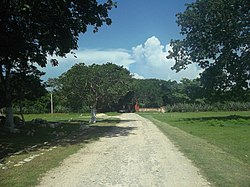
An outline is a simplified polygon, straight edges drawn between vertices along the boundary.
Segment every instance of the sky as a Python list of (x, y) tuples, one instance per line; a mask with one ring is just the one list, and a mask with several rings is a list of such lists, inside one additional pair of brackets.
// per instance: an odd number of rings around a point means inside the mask
[(80, 35), (78, 46), (79, 46), (79, 50), (75, 51), (77, 58), (72, 55), (67, 55), (67, 58), (57, 58), (59, 64), (56, 68), (49, 65), (41, 70), (47, 73), (43, 78), (44, 80), (57, 77), (71, 68), (75, 63), (84, 63), (88, 65), (95, 63), (96, 64), (101, 64), (109, 62), (124, 66), (126, 68), (132, 73), (134, 77), (143, 79), (148, 78), (153, 78), (167, 80), (174, 80), (178, 81), (184, 78), (192, 79), (197, 77), (201, 71), (195, 64), (189, 66), (187, 70), (176, 73), (171, 68), (174, 64), (174, 59), (167, 59), (168, 51), (171, 50), (169, 43), (170, 43), (171, 39), (178, 39), (183, 37), (179, 34), (180, 30), (176, 22), (176, 13), (185, 11), (185, 3), (191, 3), (195, 0), (116, 0), (118, 7), (111, 10), (109, 15), (112, 20), (111, 26), (102, 26), (97, 33), (93, 33), (93, 27), (89, 27), (87, 32)]

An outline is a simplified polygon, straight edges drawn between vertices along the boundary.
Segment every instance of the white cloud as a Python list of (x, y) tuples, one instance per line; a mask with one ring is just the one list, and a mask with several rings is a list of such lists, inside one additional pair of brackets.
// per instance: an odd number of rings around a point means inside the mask
[(86, 50), (78, 52), (77, 53), (77, 58), (89, 65), (94, 63), (97, 64), (102, 64), (107, 62), (111, 62), (116, 64), (119, 65), (123, 66), (128, 69), (129, 65), (135, 62), (131, 57), (131, 56), (128, 51), (121, 49), (111, 49), (109, 50)]
[(173, 59), (167, 59), (166, 56), (168, 55), (168, 51), (171, 50), (170, 46), (169, 44), (164, 47), (161, 43), (157, 37), (153, 36), (152, 37), (147, 39), (145, 43), (132, 48), (132, 55), (136, 62), (130, 65), (129, 69), (131, 70), (129, 71), (135, 72), (142, 76), (146, 78), (155, 78), (169, 80), (169, 79), (178, 81), (182, 79), (183, 78), (187, 78), (192, 79), (198, 77), (198, 76), (201, 71), (195, 64), (190, 65), (187, 69), (177, 73), (171, 69), (175, 63)]
[(66, 58), (62, 58), (58, 57), (55, 58), (59, 61), (59, 65), (55, 67), (52, 67), (49, 63), (46, 68), (42, 68), (41, 70), (46, 72), (46, 74), (44, 77), (45, 80), (49, 78), (53, 78), (57, 77), (71, 68), (74, 64), (79, 63), (84, 63), (88, 65), (94, 64), (103, 64), (109, 62), (122, 66), (128, 69), (130, 64), (134, 63), (135, 62), (133, 58), (131, 56), (128, 51), (121, 49), (113, 49), (105, 50), (93, 49), (91, 50), (87, 49), (89, 50), (75, 51), (75, 56), (78, 58), (75, 58), (73, 54), (68, 54)]
[(168, 51), (171, 50), (170, 45), (162, 45), (158, 38), (153, 36), (148, 38), (144, 44), (137, 45), (130, 50), (120, 49), (110, 49), (106, 50), (96, 49), (90, 49), (78, 51), (75, 52), (77, 57), (76, 59), (73, 55), (67, 55), (67, 58), (57, 58), (59, 64), (56, 68), (49, 65), (45, 68), (41, 69), (46, 72), (44, 79), (57, 77), (71, 68), (74, 64), (79, 63), (84, 63), (88, 65), (95, 63), (96, 64), (101, 64), (111, 62), (116, 64), (121, 65), (129, 70), (135, 78), (145, 79), (143, 78), (154, 78), (168, 80), (175, 80), (179, 81), (183, 78), (187, 78), (192, 79), (197, 77), (201, 71), (195, 64), (190, 65), (187, 69), (177, 73), (170, 68), (174, 65), (174, 59), (167, 59)]
[(136, 73), (132, 73), (132, 77), (136, 79), (146, 79), (144, 77)]

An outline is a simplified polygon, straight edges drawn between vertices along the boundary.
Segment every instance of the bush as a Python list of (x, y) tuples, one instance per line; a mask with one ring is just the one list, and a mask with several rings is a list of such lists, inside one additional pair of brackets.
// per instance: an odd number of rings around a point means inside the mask
[(61, 105), (56, 105), (54, 109), (54, 112), (57, 113), (70, 113), (71, 111), (69, 108)]
[(198, 103), (200, 104), (195, 103), (191, 104), (183, 103), (179, 103), (171, 105), (166, 105), (165, 108), (166, 112), (197, 112), (216, 111), (249, 111), (250, 109), (250, 102), (243, 103), (239, 102), (229, 102), (225, 103), (216, 103), (210, 104), (202, 103), (204, 104)]

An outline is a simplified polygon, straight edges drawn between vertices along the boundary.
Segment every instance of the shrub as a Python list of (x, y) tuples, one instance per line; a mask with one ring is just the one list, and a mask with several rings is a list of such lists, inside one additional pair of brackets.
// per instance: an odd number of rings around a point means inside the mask
[(215, 103), (211, 104), (203, 103), (204, 104), (198, 103), (190, 103), (192, 104), (184, 103), (179, 103), (171, 105), (166, 105), (165, 108), (166, 112), (197, 112), (216, 111), (249, 111), (250, 109), (250, 102), (243, 103), (241, 102), (228, 102), (226, 103)]

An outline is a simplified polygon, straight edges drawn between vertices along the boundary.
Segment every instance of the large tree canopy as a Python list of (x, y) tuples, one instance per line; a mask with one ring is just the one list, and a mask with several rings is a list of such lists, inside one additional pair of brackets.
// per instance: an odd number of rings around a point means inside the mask
[(134, 97), (135, 97), (137, 102), (139, 103), (141, 107), (150, 108), (159, 107), (163, 106), (163, 101), (162, 97), (163, 93), (161, 88), (165, 81), (156, 79), (136, 79), (133, 81), (134, 91)]
[[(208, 89), (215, 91), (216, 93), (229, 92), (239, 92), (241, 93), (250, 88), (250, 52), (249, 48), (250, 40), (250, 5), (248, 0), (197, 0), (196, 2), (187, 5), (187, 9), (182, 13), (177, 14), (177, 22), (180, 27), (181, 25), (181, 34), (184, 35), (184, 39), (171, 41), (172, 50), (167, 58), (174, 58), (176, 63), (173, 68), (178, 72), (179, 71), (186, 68), (190, 63), (197, 63), (200, 67), (206, 69), (202, 76), (203, 85)], [(209, 85), (205, 83), (209, 81)]]
[(16, 61), (20, 63), (25, 63), (29, 62), (33, 63), (37, 63), (42, 66), (45, 66), (47, 62), (46, 56), (49, 54), (63, 56), (68, 53), (73, 49), (77, 49), (77, 42), (79, 34), (86, 32), (88, 25), (92, 25), (95, 27), (94, 31), (97, 31), (100, 26), (104, 23), (111, 25), (111, 20), (108, 16), (108, 11), (115, 5), (111, 0), (107, 0), (108, 3), (100, 4), (95, 0), (67, 0), (63, 1), (61, 0), (35, 0), (31, 1), (27, 0), (20, 0), (16, 1), (12, 0), (6, 0), (1, 2), (0, 21), (0, 41), (1, 45), (0, 56), (1, 63), (8, 61)]
[(130, 90), (131, 81), (131, 77), (130, 72), (126, 69), (120, 66), (111, 63), (107, 63), (102, 65), (95, 64), (88, 66), (82, 63), (74, 65), (70, 70), (64, 73), (57, 79), (54, 82), (56, 85), (57, 92), (69, 107), (74, 110), (79, 110), (84, 106), (93, 107), (103, 111), (108, 108), (115, 103), (118, 103), (120, 98), (126, 95)]
[[(117, 5), (111, 0), (107, 0), (107, 2), (102, 4), (98, 3), (97, 0), (22, 0), (5, 0), (1, 1), (0, 10), (0, 83), (3, 83), (5, 92), (5, 102), (7, 114), (6, 124), (12, 128), (14, 127), (11, 104), (11, 71), (20, 66), (29, 68), (31, 66), (35, 63), (43, 67), (47, 65), (47, 56), (49, 55), (64, 56), (72, 50), (78, 48), (77, 42), (80, 33), (85, 33), (88, 25), (94, 26), (94, 32), (96, 32), (100, 26), (104, 24), (111, 25), (111, 20), (108, 15), (108, 11), (113, 7)], [(58, 63), (54, 58), (50, 61), (55, 65)]]
[(203, 97), (200, 84), (200, 80), (198, 79), (191, 80), (183, 78), (178, 84), (176, 81), (169, 81), (154, 79), (135, 79), (133, 82), (134, 99), (139, 103), (141, 107), (149, 108), (154, 107), (152, 108), (156, 108), (170, 104), (183, 103), (193, 103), (198, 102), (203, 99), (201, 98)]

